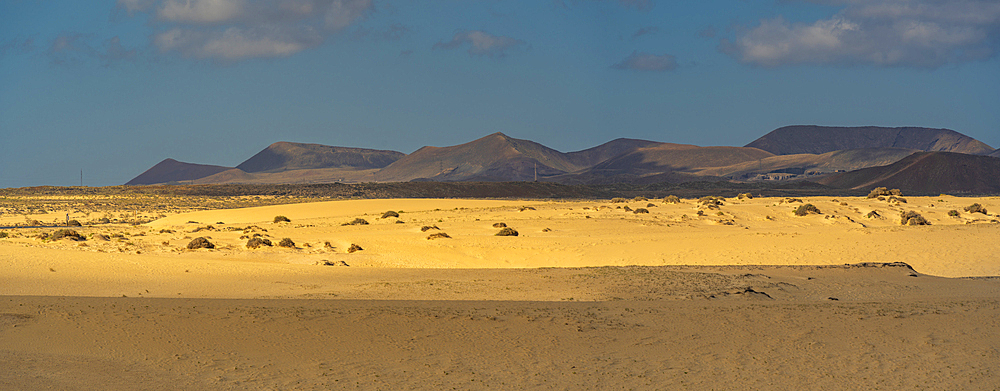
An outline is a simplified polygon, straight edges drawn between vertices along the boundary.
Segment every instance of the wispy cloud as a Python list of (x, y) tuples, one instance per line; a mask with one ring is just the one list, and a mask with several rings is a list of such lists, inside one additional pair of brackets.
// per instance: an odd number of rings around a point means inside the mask
[(639, 29), (631, 35), (631, 38), (634, 39), (641, 37), (641, 36), (655, 34), (659, 32), (659, 28), (654, 26), (647, 27), (643, 27)]
[(0, 57), (2, 57), (9, 53), (10, 54), (16, 54), (21, 55), (30, 53), (35, 50), (34, 38), (28, 37), (30, 38), (17, 38), (4, 42), (0, 42)]
[(455, 33), (451, 40), (439, 42), (433, 45), (432, 49), (455, 49), (468, 46), (468, 54), (475, 56), (487, 56), (493, 58), (500, 58), (506, 56), (508, 50), (526, 45), (525, 41), (505, 36), (494, 35), (484, 31), (476, 30), (463, 30)]
[(760, 21), (758, 25), (743, 29), (734, 40), (722, 39), (718, 49), (745, 64), (767, 67), (805, 64), (826, 65), (870, 65), (875, 66), (936, 68), (945, 64), (987, 59), (995, 56), (1000, 45), (1000, 2), (989, 0), (831, 0), (815, 2), (845, 6), (842, 10), (832, 17), (808, 23), (791, 23), (780, 17)]
[(138, 57), (138, 48), (127, 48), (122, 45), (118, 36), (106, 40), (96, 47), (89, 42), (92, 37), (80, 33), (64, 32), (55, 37), (45, 54), (54, 65), (75, 65), (96, 59), (102, 66), (110, 67), (122, 62), (135, 62)]
[(657, 72), (661, 72), (675, 70), (678, 66), (675, 56), (667, 54), (659, 55), (635, 51), (618, 63), (610, 66), (615, 69)]
[[(234, 0), (118, 0), (117, 7), (130, 15), (142, 12), (154, 15), (154, 22), (161, 30), (152, 35), (151, 42), (162, 54), (174, 53), (186, 58), (204, 59), (230, 62), (258, 58), (286, 57), (322, 44), (326, 38), (358, 24), (374, 12), (373, 0), (291, 0), (269, 1)], [(407, 32), (394, 24), (389, 30), (379, 36), (390, 40)], [(359, 34), (375, 35), (374, 29)]]
[[(633, 8), (642, 11), (648, 11), (652, 9), (654, 5), (653, 0), (610, 0), (626, 8)], [(607, 0), (552, 0), (552, 4), (558, 8), (569, 9), (567, 2), (572, 3), (578, 3), (586, 1), (593, 2), (609, 1)]]

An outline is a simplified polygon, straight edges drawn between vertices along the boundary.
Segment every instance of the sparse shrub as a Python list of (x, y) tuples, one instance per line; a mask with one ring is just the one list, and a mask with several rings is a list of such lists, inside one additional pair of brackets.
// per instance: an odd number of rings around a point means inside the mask
[(286, 222), (290, 222), (291, 220), (285, 216), (281, 215), (279, 215), (274, 217), (273, 222), (276, 223)]
[(897, 189), (888, 189), (885, 187), (877, 187), (868, 194), (867, 198), (876, 198), (882, 196), (902, 196), (901, 190)]
[(201, 248), (212, 249), (216, 246), (207, 239), (208, 238), (202, 237), (197, 237), (192, 240), (187, 246), (188, 249), (197, 249)]
[(678, 197), (674, 195), (668, 195), (668, 196), (664, 198), (663, 203), (676, 204), (681, 202), (679, 198), (680, 197)]
[(106, 241), (110, 241), (110, 237), (108, 235), (100, 234), (96, 234), (91, 237), (95, 240)]
[(108, 224), (111, 222), (110, 219), (106, 217), (101, 217), (103, 218), (100, 218), (96, 221), (100, 224)]
[(785, 198), (784, 201), (786, 203), (795, 203), (793, 202), (803, 203), (803, 201), (802, 199), (794, 198)]
[(258, 237), (254, 237), (249, 239), (246, 245), (247, 248), (251, 249), (255, 249), (259, 248), (263, 246), (271, 247), (272, 243), (269, 239)]
[(158, 233), (163, 234), (170, 234), (175, 232), (174, 230), (166, 229), (162, 229), (158, 231), (160, 232)]
[(0, 238), (8, 238), (9, 236), (10, 235), (6, 232), (0, 232)]
[(528, 210), (536, 210), (536, 208), (529, 206), (523, 206), (518, 210), (521, 212)]
[(846, 202), (840, 202), (840, 206), (848, 206), (848, 203)]
[(812, 204), (803, 204), (798, 207), (793, 213), (797, 216), (805, 216), (809, 214), (821, 214), (820, 210)]
[(743, 199), (753, 199), (753, 197), (751, 193), (740, 193), (737, 198), (742, 200)]
[(625, 203), (629, 202), (629, 200), (625, 198), (613, 198), (609, 201), (612, 203)]
[(638, 208), (633, 211), (634, 214), (648, 214), (649, 212), (647, 209), (643, 208)]
[(421, 227), (421, 231), (424, 232), (425, 232), (432, 229), (437, 230), (441, 230), (435, 225), (431, 226), (425, 226)]
[(642, 196), (638, 196), (633, 199), (634, 202), (644, 201), (648, 201), (648, 198)]
[(725, 213), (721, 211), (717, 211), (716, 214), (718, 216), (724, 216), (725, 214)]
[(323, 260), (319, 261), (315, 264), (319, 265), (328, 266), (349, 266), (347, 263), (342, 260), (335, 261)]
[(363, 248), (356, 244), (354, 244), (352, 243), (349, 247), (347, 251), (349, 253), (353, 253), (357, 251), (361, 251), (364, 249)]
[(913, 211), (905, 211), (901, 213), (901, 225), (929, 225), (929, 222), (923, 217), (919, 214)]
[(61, 229), (52, 233), (49, 237), (50, 240), (57, 240), (65, 238), (70, 240), (77, 241), (86, 240), (79, 233), (73, 230), (69, 229)]
[(553, 230), (550, 228), (544, 228), (540, 231), (543, 232), (550, 232)]
[(626, 206), (623, 207), (623, 210), (627, 212), (632, 211), (633, 211), (630, 207), (626, 205)]
[(893, 196), (889, 196), (887, 200), (888, 202), (892, 202), (907, 203), (907, 201), (905, 198), (901, 197)]
[(699, 216), (704, 216), (705, 214), (703, 210), (698, 210), (696, 214)]
[(518, 236), (519, 234), (517, 231), (512, 228), (506, 227), (502, 229), (494, 236)]
[(653, 203), (647, 203), (646, 207), (648, 208), (653, 207), (655, 207), (658, 206)]
[(867, 214), (866, 215), (867, 218), (880, 218), (882, 217), (878, 212), (873, 210), (874, 211), (871, 211)]
[(987, 214), (987, 209), (978, 203), (976, 203), (964, 208), (964, 210), (969, 213), (978, 213)]
[(70, 220), (67, 222), (67, 226), (76, 227), (82, 227), (82, 225), (79, 221), (74, 219), (75, 220)]
[(399, 214), (397, 212), (393, 211), (388, 211), (384, 213), (383, 214), (381, 217), (383, 219), (391, 217), (394, 217), (398, 218), (399, 216)]
[(437, 232), (439, 233), (434, 233), (428, 236), (426, 240), (430, 240), (442, 238), (451, 238), (447, 233), (441, 232)]
[(357, 218), (352, 221), (347, 223), (342, 224), (343, 226), (354, 225), (366, 225), (370, 224), (364, 219), (360, 218)]
[(948, 212), (948, 216), (955, 217), (959, 217), (960, 215), (960, 213), (956, 210), (951, 210)]
[(492, 226), (495, 228), (504, 228), (508, 226), (506, 224), (502, 222), (497, 222), (499, 223), (494, 223)]
[(294, 248), (296, 245), (292, 239), (288, 238), (283, 238), (278, 244), (279, 247), (292, 248)]
[(325, 241), (324, 244), (324, 248), (329, 249), (333, 249), (334, 247), (331, 242), (327, 241)]

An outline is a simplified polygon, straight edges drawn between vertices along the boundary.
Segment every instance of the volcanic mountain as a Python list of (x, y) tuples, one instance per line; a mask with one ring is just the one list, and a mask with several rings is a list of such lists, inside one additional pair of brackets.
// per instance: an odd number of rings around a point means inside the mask
[(1000, 158), (945, 152), (918, 152), (890, 165), (867, 168), (829, 176), (816, 181), (822, 184), (837, 188), (864, 189), (879, 187), (898, 188), (906, 193), (925, 194), (959, 193), (994, 194), (1000, 193)]
[(177, 182), (197, 179), (209, 176), (232, 169), (232, 167), (228, 167), (198, 164), (181, 162), (170, 158), (167, 158), (152, 167), (126, 183), (126, 185), (144, 185)]
[(898, 148), (925, 151), (939, 151), (983, 155), (993, 152), (993, 148), (975, 139), (952, 130), (911, 127), (890, 128), (884, 127), (830, 127), (806, 125), (780, 127), (746, 145), (779, 155), (798, 154), (820, 154), (840, 150), (871, 148)]
[(536, 170), (539, 176), (548, 176), (577, 170), (583, 168), (560, 152), (531, 141), (512, 138), (498, 132), (468, 143), (447, 147), (436, 147), (426, 146), (398, 160), (378, 172), (375, 177), (379, 182), (390, 182), (420, 180), (447, 181), (520, 181), (533, 180)]
[(241, 170), (249, 173), (262, 172), (273, 172), (304, 169), (331, 168), (345, 168), (361, 170), (383, 168), (406, 155), (395, 151), (330, 146), (318, 144), (310, 144), (286, 142), (276, 142), (237, 166)]
[(996, 150), (988, 155), (988, 156), (1000, 158), (1000, 149), (998, 149)]

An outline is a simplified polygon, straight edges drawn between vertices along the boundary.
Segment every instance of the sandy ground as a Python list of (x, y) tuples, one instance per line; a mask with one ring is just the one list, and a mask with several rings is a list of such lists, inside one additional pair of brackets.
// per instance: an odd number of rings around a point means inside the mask
[[(0, 244), (0, 389), (722, 389), (1000, 389), (1000, 278), (1000, 198), (906, 197), (905, 203), (859, 198), (810, 197), (801, 201), (774, 198), (726, 199), (717, 209), (689, 199), (673, 205), (660, 200), (576, 201), (409, 199), (338, 201), (171, 214), (145, 225), (105, 224), (73, 228), (88, 241), (39, 239), (56, 229), (13, 229)], [(296, 247), (245, 248), (253, 235), (273, 241), (290, 238)], [(901, 211), (916, 211), (932, 225), (900, 226)], [(206, 237), (216, 248), (189, 250), (185, 247), (195, 237)], [(796, 217), (791, 211), (808, 202), (822, 213)], [(499, 222), (517, 230), (520, 236), (496, 236)], [(978, 202), (991, 213), (967, 213), (962, 208)], [(368, 225), (342, 225), (361, 217)], [(428, 239), (429, 235), (444, 232), (450, 238)], [(390, 209), (400, 216), (381, 218)], [(279, 214), (292, 221), (274, 223)], [(353, 243), (363, 250), (348, 253)]]

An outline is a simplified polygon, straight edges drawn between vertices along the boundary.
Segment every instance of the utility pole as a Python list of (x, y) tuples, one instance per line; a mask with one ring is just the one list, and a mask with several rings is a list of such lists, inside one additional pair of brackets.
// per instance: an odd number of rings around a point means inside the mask
[(534, 182), (537, 182), (537, 162), (535, 162), (534, 165)]
[(80, 186), (83, 187), (83, 171), (81, 168), (80, 173)]

